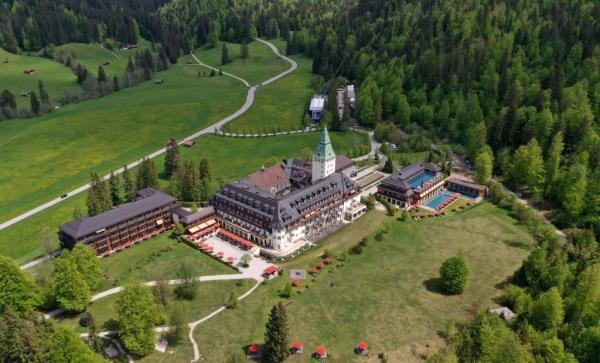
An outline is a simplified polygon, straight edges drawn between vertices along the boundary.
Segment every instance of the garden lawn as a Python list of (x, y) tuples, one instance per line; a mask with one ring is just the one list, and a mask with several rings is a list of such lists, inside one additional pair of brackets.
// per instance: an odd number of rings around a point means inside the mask
[[(243, 280), (230, 280), (203, 282), (199, 282), (196, 297), (192, 300), (177, 299), (173, 293), (175, 286), (169, 286), (169, 302), (181, 302), (184, 307), (184, 322), (189, 322), (200, 319), (213, 311), (226, 304), (232, 291), (234, 291), (239, 296), (251, 288), (257, 282), (248, 278)], [(94, 318), (99, 331), (112, 330), (116, 328), (115, 323), (117, 318), (116, 311), (116, 303), (119, 297), (118, 293), (91, 303), (87, 310)], [(88, 331), (79, 325), (80, 314), (70, 315), (70, 316), (65, 315), (56, 317), (58, 323), (71, 326), (82, 332)]]
[[(194, 54), (204, 63), (211, 66), (244, 79), (252, 85), (258, 84), (271, 78), (289, 68), (290, 64), (284, 60), (276, 56), (268, 46), (258, 41), (255, 41), (249, 44), (249, 58), (245, 60), (240, 57), (240, 44), (224, 42), (219, 42), (217, 46), (213, 48), (200, 48), (194, 51)], [(221, 55), (223, 43), (227, 45), (230, 62), (224, 65), (221, 64)], [(198, 72), (204, 72), (208, 75), (211, 71), (207, 68), (198, 66), (190, 66)], [(180, 63), (185, 62), (197, 63), (189, 54), (180, 59)]]
[(181, 66), (175, 66), (159, 75), (166, 83), (159, 85), (149, 82), (111, 94), (101, 99), (68, 106), (52, 113), (35, 119), (0, 123), (0, 222), (5, 220), (82, 185), (89, 180), (89, 173), (93, 171), (103, 174), (135, 160), (164, 146), (169, 137), (182, 138), (217, 121), (237, 110), (245, 100), (246, 90), (238, 82), (226, 77), (202, 78), (194, 77), (191, 69)]
[[(335, 255), (355, 244), (364, 236), (369, 236), (369, 242), (361, 255), (350, 255), (350, 260), (342, 267), (327, 267), (316, 279), (303, 282), (296, 295), (287, 303), (290, 328), (290, 341), (301, 340), (305, 345), (305, 354), (291, 358), (289, 362), (307, 362), (316, 345), (325, 345), (329, 351), (328, 362), (363, 362), (352, 352), (358, 342), (363, 339), (369, 342), (372, 362), (379, 352), (387, 352), (391, 362), (419, 362), (444, 344), (437, 332), (443, 331), (448, 320), (460, 323), (470, 320), (469, 310), (482, 309), (495, 306), (493, 299), (499, 293), (498, 286), (519, 267), (529, 250), (512, 246), (529, 246), (532, 242), (527, 232), (502, 210), (484, 201), (478, 206), (458, 215), (415, 222), (400, 222), (377, 211), (372, 211), (356, 223), (347, 226), (328, 238), (317, 248), (284, 265), (285, 272), (290, 268), (307, 268), (316, 263), (320, 254), (326, 249)], [(269, 309), (281, 299), (278, 293), (288, 280), (284, 276), (270, 282), (243, 301), (238, 310), (225, 312), (202, 324), (195, 333), (203, 358), (208, 361), (222, 361), (248, 344), (263, 342), (265, 324)], [(470, 283), (465, 293), (458, 296), (447, 296), (440, 293), (437, 280), (439, 267), (444, 260), (460, 253), (464, 255), (471, 271)], [(374, 240), (373, 234), (385, 226), (389, 229), (382, 242)]]
[[(0, 47), (0, 90), (7, 89), (11, 91), (15, 96), (17, 103), (17, 107), (30, 111), (30, 101), (29, 97), (24, 97), (20, 94), (25, 91), (34, 91), (39, 97), (38, 86), (39, 79), (43, 81), (45, 89), (54, 102), (61, 98), (65, 89), (79, 90), (79, 86), (76, 81), (76, 77), (70, 69), (59, 63), (52, 60), (40, 57), (23, 55), (16, 55), (8, 52)], [(31, 68), (36, 71), (29, 75), (23, 73), (26, 68)], [(8, 59), (8, 64), (3, 62)]]
[[(169, 237), (169, 232), (160, 235), (141, 242), (135, 245), (101, 259), (102, 275), (101, 281), (95, 291), (100, 292), (116, 286), (123, 285), (127, 280), (150, 281), (167, 279), (169, 280), (178, 278), (177, 274), (181, 265), (186, 262), (193, 266), (195, 276), (230, 274), (238, 273), (236, 270), (197, 250), (187, 245)], [(30, 269), (26, 271), (35, 278), (51, 275), (53, 268), (53, 260)]]
[(299, 67), (295, 72), (277, 81), (257, 90), (255, 95), (256, 105), (245, 114), (225, 126), (224, 130), (230, 132), (253, 133), (264, 133), (289, 130), (297, 130), (302, 128), (302, 120), (313, 92), (309, 82), (313, 76), (311, 71), (312, 61), (307, 58), (299, 56), (294, 58)]
[[(315, 150), (319, 137), (318, 132), (304, 134), (252, 139), (229, 138), (211, 135), (200, 138), (192, 148), (180, 148), (181, 155), (183, 160), (194, 160), (197, 166), (200, 159), (206, 158), (210, 161), (211, 175), (222, 183), (229, 182), (259, 169), (264, 164), (266, 159), (273, 157), (279, 160), (284, 158), (295, 157), (302, 149)], [(44, 250), (41, 242), (42, 230), (47, 226), (54, 231), (62, 224), (68, 222), (73, 219), (73, 212), (75, 208), (80, 208), (85, 211), (86, 192), (67, 200), (45, 211), (39, 213), (0, 232), (0, 255), (12, 257), (20, 264), (30, 261), (44, 254)], [(334, 150), (338, 153), (347, 152), (359, 146), (368, 146), (368, 139), (366, 135), (354, 132), (340, 133), (330, 132)], [(161, 156), (154, 161), (160, 173), (163, 168), (164, 158)], [(167, 187), (167, 180), (162, 180), (164, 186)]]

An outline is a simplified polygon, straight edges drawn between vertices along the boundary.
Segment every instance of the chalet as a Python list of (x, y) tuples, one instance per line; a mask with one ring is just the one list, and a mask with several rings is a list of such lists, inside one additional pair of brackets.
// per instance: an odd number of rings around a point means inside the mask
[(314, 121), (319, 121), (322, 117), (322, 116), (325, 111), (326, 99), (326, 95), (315, 95), (311, 100), (309, 110), (311, 114), (311, 119)]
[[(216, 194), (211, 202), (214, 207), (221, 229), (259, 247), (266, 255), (284, 256), (290, 254), (310, 241), (316, 242), (336, 228), (342, 221), (348, 210), (355, 210), (360, 207), (360, 187), (336, 167), (336, 160), (346, 160), (336, 158), (326, 128), (324, 128), (317, 148), (311, 162), (296, 160), (288, 160), (269, 167), (226, 185)], [(350, 165), (342, 164), (343, 170), (349, 169)], [(360, 214), (364, 213), (364, 209), (360, 209)]]
[(22, 97), (29, 97), (31, 93), (31, 91), (22, 91), (21, 94)]
[(196, 212), (192, 212), (181, 207), (178, 207), (173, 210), (173, 223), (181, 223), (186, 229), (186, 233), (198, 239), (202, 239), (217, 232), (219, 226), (213, 206), (211, 207), (203, 208)]
[(444, 178), (438, 166), (433, 164), (419, 162), (406, 167), (384, 179), (378, 187), (378, 194), (387, 201), (402, 208), (417, 204), (424, 204), (439, 195), (443, 190), (444, 182)]
[(185, 140), (182, 144), (183, 146), (191, 148), (195, 143), (195, 140), (191, 139), (187, 139), (189, 140)]
[(83, 243), (93, 248), (99, 256), (105, 256), (160, 233), (164, 232), (172, 222), (172, 211), (179, 206), (175, 198), (167, 194), (152, 188), (146, 188), (137, 192), (134, 201), (122, 205), (109, 211), (92, 217), (81, 218), (59, 226), (59, 238), (63, 247), (72, 248), (78, 243)]
[(32, 68), (27, 68), (24, 70), (24, 74), (30, 75), (34, 73), (36, 71)]
[(158, 85), (165, 83), (164, 82), (164, 80), (162, 79), (157, 79), (153, 82)]
[(103, 62), (102, 60), (102, 65), (107, 66), (105, 65), (110, 65), (110, 62), (106, 60), (104, 60)]

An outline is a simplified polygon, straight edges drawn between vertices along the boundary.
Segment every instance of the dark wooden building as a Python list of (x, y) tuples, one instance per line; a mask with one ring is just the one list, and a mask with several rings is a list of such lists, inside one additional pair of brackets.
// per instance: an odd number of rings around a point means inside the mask
[(122, 205), (112, 210), (96, 216), (78, 219), (60, 226), (59, 238), (63, 247), (72, 248), (77, 243), (84, 243), (93, 248), (99, 256), (105, 256), (113, 252), (118, 251), (166, 230), (172, 222), (172, 212), (178, 206), (177, 201), (174, 197), (152, 188), (147, 188), (137, 192), (134, 201)]

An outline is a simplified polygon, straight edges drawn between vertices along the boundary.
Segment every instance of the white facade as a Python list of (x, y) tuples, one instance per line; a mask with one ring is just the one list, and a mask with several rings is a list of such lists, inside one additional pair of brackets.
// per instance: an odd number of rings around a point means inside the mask
[(313, 156), (311, 168), (312, 168), (312, 182), (314, 183), (327, 177), (335, 173), (336, 164), (335, 163), (335, 156), (326, 160), (322, 160), (315, 154)]

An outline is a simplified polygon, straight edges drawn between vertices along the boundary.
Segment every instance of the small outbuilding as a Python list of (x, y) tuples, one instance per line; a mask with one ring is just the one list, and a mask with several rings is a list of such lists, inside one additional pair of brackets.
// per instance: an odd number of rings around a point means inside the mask
[(164, 82), (164, 80), (162, 79), (157, 79), (153, 82), (158, 85), (165, 83)]
[(317, 359), (325, 359), (327, 356), (327, 349), (323, 346), (318, 346), (315, 351), (314, 353), (314, 357)]
[(332, 264), (333, 260), (333, 258), (329, 257), (325, 257), (327, 258), (323, 258), (325, 259), (323, 260), (325, 264), (329, 265)]
[(102, 65), (107, 66), (105, 65), (110, 65), (110, 62), (108, 60), (104, 60), (103, 62), (102, 60)]
[(188, 147), (192, 148), (191, 147), (195, 144), (195, 141), (191, 139), (190, 139), (183, 141), (183, 146)]
[(24, 70), (24, 74), (30, 75), (31, 74), (35, 72), (36, 71), (32, 68), (27, 68)]
[(272, 265), (268, 267), (263, 271), (263, 276), (269, 279), (270, 279), (276, 276), (279, 269), (277, 266), (273, 265)]
[(507, 307), (501, 307), (499, 308), (490, 310), (491, 313), (498, 315), (507, 321), (509, 321), (513, 319), (516, 315), (514, 312)]
[(261, 349), (260, 345), (254, 344), (255, 345), (250, 345), (247, 350), (247, 354), (248, 358), (256, 359), (261, 357)]
[(299, 354), (303, 352), (304, 344), (300, 341), (294, 341), (292, 344), (292, 354)]
[(358, 354), (364, 354), (362, 355), (368, 354), (368, 346), (367, 342), (363, 341), (360, 341), (358, 345), (356, 350)]
[(315, 95), (311, 100), (309, 110), (311, 113), (311, 119), (314, 121), (320, 121), (325, 110), (326, 99), (325, 95), (318, 94), (320, 95)]

